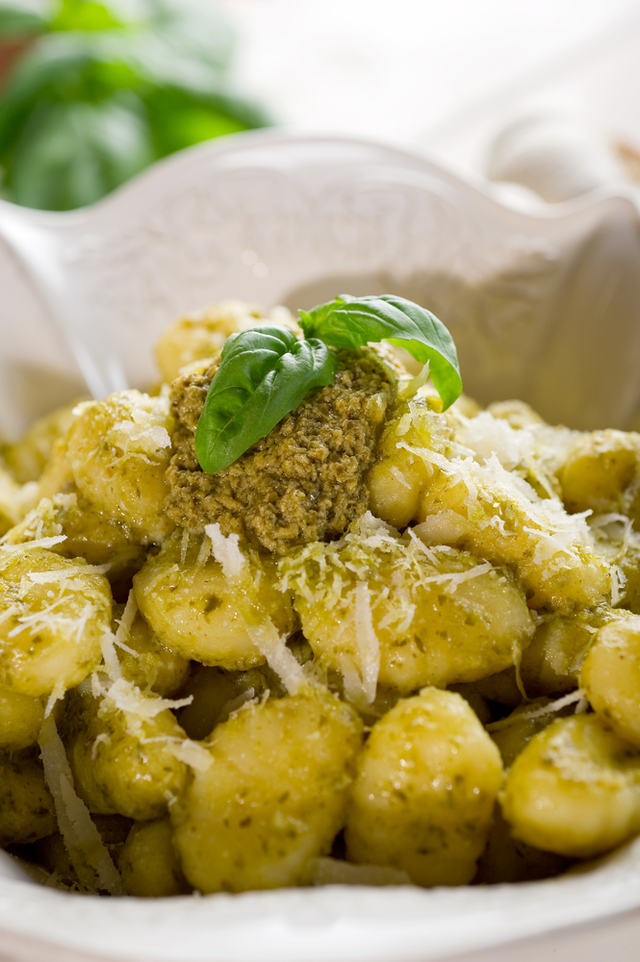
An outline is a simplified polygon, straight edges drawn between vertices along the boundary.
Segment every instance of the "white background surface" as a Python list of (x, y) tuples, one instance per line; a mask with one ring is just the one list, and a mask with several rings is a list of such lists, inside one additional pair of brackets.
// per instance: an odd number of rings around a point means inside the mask
[(235, 74), (240, 85), (267, 103), (280, 121), (301, 130), (369, 136), (422, 147), (451, 162), (480, 170), (484, 144), (501, 125), (538, 100), (591, 111), (598, 122), (640, 139), (640, 4), (635, 0), (377, 0), (223, 0), (238, 27), (241, 41)]

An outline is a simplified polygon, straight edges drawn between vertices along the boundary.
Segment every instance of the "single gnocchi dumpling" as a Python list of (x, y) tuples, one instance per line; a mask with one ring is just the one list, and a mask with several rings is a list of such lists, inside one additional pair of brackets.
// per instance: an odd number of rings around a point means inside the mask
[(0, 845), (32, 843), (57, 831), (57, 825), (53, 799), (46, 785), (42, 765), (31, 752), (10, 754), (0, 753)]
[(71, 734), (67, 742), (69, 758), (77, 791), (93, 814), (118, 814), (138, 820), (153, 820), (166, 814), (169, 800), (180, 793), (186, 781), (187, 765), (179, 758), (181, 745), (187, 738), (164, 700), (151, 694), (144, 694), (121, 678), (113, 683), (103, 697), (97, 699), (88, 694), (78, 694), (71, 723)]
[(0, 689), (0, 750), (13, 751), (28, 748), (36, 743), (39, 731), (44, 719), (44, 706), (41, 699), (20, 693), (9, 687), (2, 685)]
[(425, 448), (442, 455), (449, 454), (454, 436), (455, 422), (451, 415), (436, 413), (426, 397), (417, 397), (407, 402), (399, 404), (394, 416), (387, 424), (378, 445), (378, 459), (371, 469), (367, 478), (371, 511), (378, 517), (397, 528), (404, 528), (416, 517), (422, 493), (434, 471), (422, 455)]
[(569, 452), (559, 474), (563, 499), (568, 510), (572, 512), (591, 510), (597, 513), (622, 512), (626, 514), (629, 506), (629, 488), (640, 474), (640, 435), (611, 429), (596, 431), (583, 435)]
[(0, 536), (5, 535), (13, 526), (19, 522), (32, 507), (37, 496), (36, 486), (32, 484), (21, 486), (0, 466)]
[(503, 776), (499, 751), (465, 700), (455, 693), (427, 687), (417, 696), (402, 700), (375, 724), (358, 762), (358, 774), (352, 792), (345, 833), (348, 860), (358, 863), (392, 867), (406, 872), (415, 884), (425, 886), (466, 884), (474, 877), (477, 861), (484, 848), (491, 823), (495, 801)]
[(347, 796), (362, 738), (362, 726), (353, 709), (322, 689), (305, 688), (296, 695), (247, 704), (215, 729), (205, 744), (214, 762), (208, 770), (194, 771), (187, 788), (170, 810), (175, 843), (187, 881), (203, 893), (287, 887), (305, 882), (311, 860), (328, 853), (334, 838), (344, 824)]
[(602, 854), (633, 837), (640, 829), (640, 750), (622, 740), (595, 714), (582, 714), (557, 720), (532, 738), (515, 760), (509, 772), (501, 798), (502, 811), (515, 836), (534, 847), (569, 857), (588, 858)]
[(162, 696), (170, 696), (176, 693), (186, 681), (189, 675), (189, 660), (161, 644), (140, 612), (134, 611), (131, 620), (125, 618), (128, 608), (119, 608), (116, 617), (117, 627), (121, 627), (122, 644), (117, 646), (117, 653), (121, 671), (125, 679), (144, 691), (150, 691)]
[(66, 435), (75, 417), (74, 411), (81, 398), (74, 402), (59, 408), (33, 422), (33, 423), (19, 441), (1, 446), (0, 451), (7, 467), (19, 484), (38, 480), (51, 456), (55, 442)]
[(495, 564), (509, 565), (525, 588), (529, 606), (535, 609), (547, 608), (565, 613), (611, 600), (611, 578), (608, 564), (594, 550), (592, 537), (584, 518), (570, 516), (557, 498), (541, 499), (528, 482), (503, 468), (494, 455), (485, 464), (479, 464), (470, 458), (438, 461), (436, 473), (425, 490), (421, 502), (417, 532), (427, 542), (452, 544), (473, 552)]
[(244, 552), (231, 538), (224, 541), (231, 546), (230, 566), (237, 566), (237, 573), (230, 577), (212, 553), (209, 536), (189, 536), (188, 532), (178, 530), (168, 538), (159, 554), (150, 557), (134, 579), (134, 592), (139, 609), (162, 644), (186, 658), (194, 659), (206, 665), (222, 667), (229, 670), (243, 670), (265, 662), (265, 655), (260, 646), (259, 626), (269, 621), (277, 634), (288, 636), (295, 628), (295, 618), (288, 596), (277, 588), (275, 564), (248, 550)]
[(56, 692), (60, 694), (80, 683), (102, 661), (101, 640), (110, 629), (112, 598), (108, 580), (83, 560), (62, 558), (46, 548), (27, 545), (0, 548), (0, 684), (8, 685), (18, 692), (38, 698)]
[(34, 509), (28, 513), (24, 519), (7, 533), (4, 543), (11, 545), (22, 544), (43, 538), (59, 539), (50, 548), (65, 558), (82, 558), (94, 566), (106, 566), (106, 574), (115, 591), (121, 581), (127, 581), (142, 564), (144, 559), (144, 550), (130, 535), (124, 524), (109, 517), (75, 491), (64, 494), (55, 494), (52, 499), (42, 498)]
[(555, 612), (543, 616), (529, 645), (523, 655), (520, 667), (521, 679), (528, 696), (559, 695), (579, 687), (580, 670), (598, 629), (609, 621), (619, 619), (624, 614), (604, 604), (598, 607), (580, 610), (571, 615), (562, 615)]
[(126, 894), (136, 897), (166, 897), (190, 893), (191, 889), (184, 877), (173, 843), (173, 832), (169, 817), (149, 822), (138, 822), (134, 824), (122, 848), (118, 864)]
[(135, 538), (144, 544), (162, 541), (173, 526), (163, 509), (167, 490), (164, 477), (171, 454), (171, 433), (174, 425), (166, 397), (150, 397), (134, 389), (110, 395), (102, 401), (83, 402), (77, 409), (77, 416), (70, 429), (66, 444), (66, 455), (78, 490), (92, 503), (109, 517), (125, 524)]
[(640, 615), (629, 615), (610, 622), (600, 628), (586, 657), (580, 673), (580, 685), (593, 708), (616, 733), (636, 746), (640, 747)]
[(469, 554), (452, 548), (427, 548), (416, 538), (400, 538), (395, 530), (367, 514), (340, 542), (310, 544), (281, 562), (283, 585), (293, 592), (294, 605), (301, 618), (303, 631), (321, 665), (343, 674), (347, 696), (356, 703), (371, 704), (378, 682), (405, 695), (428, 683), (442, 687), (455, 683), (473, 681), (513, 665), (533, 634), (534, 625), (522, 591), (510, 575)]
[(168, 384), (175, 379), (183, 368), (197, 361), (217, 355), (230, 335), (256, 325), (273, 324), (283, 325), (295, 330), (299, 330), (288, 308), (278, 306), (266, 312), (260, 307), (235, 300), (226, 300), (180, 318), (165, 331), (155, 346), (155, 359), (164, 381)]

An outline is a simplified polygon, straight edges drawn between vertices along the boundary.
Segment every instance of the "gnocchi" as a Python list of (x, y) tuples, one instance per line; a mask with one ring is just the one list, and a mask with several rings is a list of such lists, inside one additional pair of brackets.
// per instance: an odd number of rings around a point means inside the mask
[(458, 694), (428, 687), (418, 695), (401, 701), (374, 725), (358, 764), (358, 770), (347, 818), (346, 835), (347, 856), (355, 862), (389, 866), (405, 871), (414, 883), (427, 886), (464, 884), (471, 881), (475, 873), (477, 860), (484, 849), (503, 772), (500, 754), (467, 702)]
[(301, 339), (303, 330), (284, 307), (269, 311), (230, 301), (180, 319), (158, 342), (156, 353), (161, 382), (150, 395), (134, 389), (67, 406), (36, 423), (21, 440), (0, 446), (0, 842), (14, 855), (37, 862), (44, 877), (66, 889), (148, 898), (348, 882), (429, 886), (518, 882), (559, 874), (577, 861), (603, 855), (640, 833), (640, 435), (618, 431), (581, 432), (547, 424), (522, 401), (499, 401), (484, 409), (464, 395), (445, 411), (433, 386), (385, 347), (335, 347), (335, 379), (306, 393), (300, 405), (226, 467), (207, 475), (199, 461), (197, 427), (227, 339), (258, 324)]

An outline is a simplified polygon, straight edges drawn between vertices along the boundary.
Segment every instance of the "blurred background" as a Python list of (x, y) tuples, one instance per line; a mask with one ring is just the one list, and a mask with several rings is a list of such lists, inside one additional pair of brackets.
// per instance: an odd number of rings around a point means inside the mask
[(322, 134), (335, 133), (385, 140), (425, 152), (470, 177), (491, 177), (505, 201), (520, 207), (563, 200), (613, 180), (637, 183), (640, 173), (640, 6), (636, 0), (407, 0), (218, 0), (0, 0), (0, 196), (23, 205), (61, 211), (93, 202), (153, 162), (183, 147), (242, 130), (273, 125)]

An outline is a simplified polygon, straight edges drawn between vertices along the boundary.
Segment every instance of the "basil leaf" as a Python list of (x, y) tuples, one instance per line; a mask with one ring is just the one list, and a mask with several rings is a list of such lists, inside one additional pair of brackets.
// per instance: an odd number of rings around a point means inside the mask
[(410, 301), (394, 295), (369, 296), (360, 298), (342, 295), (331, 302), (318, 306), (308, 313), (300, 311), (300, 324), (306, 337), (317, 337), (334, 348), (356, 348), (369, 343), (385, 340), (394, 345), (403, 347), (418, 361), (430, 364), (430, 376), (443, 402), (444, 411), (455, 401), (463, 389), (455, 344), (446, 326), (429, 311)]
[(24, 206), (54, 210), (67, 210), (94, 202), (144, 168), (153, 160), (153, 148), (143, 112), (136, 110), (135, 97), (116, 96), (95, 104), (78, 102), (51, 105), (44, 102), (37, 108), (14, 155), (14, 169), (12, 181), (13, 199)]
[(107, 6), (94, 0), (61, 0), (48, 28), (54, 31), (81, 30), (95, 31), (124, 25)]
[(143, 96), (157, 157), (164, 157), (183, 147), (185, 143), (194, 144), (215, 137), (244, 130), (249, 127), (264, 126), (271, 122), (265, 111), (247, 101), (209, 92), (203, 95), (175, 87), (151, 87)]
[(200, 465), (205, 472), (213, 474), (231, 464), (253, 444), (265, 436), (287, 414), (297, 408), (310, 389), (326, 386), (333, 382), (337, 367), (336, 358), (321, 341), (314, 339), (300, 340), (288, 329), (270, 325), (253, 328), (230, 336), (223, 349), (219, 367), (212, 381), (197, 427), (195, 439), (196, 454)]
[(150, 163), (167, 154), (215, 136), (272, 123), (265, 110), (229, 90), (228, 73), (235, 41), (234, 28), (221, 7), (195, 0), (40, 0), (36, 6), (43, 9), (42, 18), (28, 19), (20, 13), (26, 0), (0, 0), (0, 37), (20, 31), (38, 34), (10, 68), (0, 93), (0, 158), (4, 195), (15, 202), (52, 209), (68, 209), (96, 200)]
[(13, 3), (1, 3), (0, 8), (0, 36), (3, 40), (11, 38), (23, 39), (46, 29), (47, 25), (46, 17), (37, 11), (25, 7), (19, 2)]

